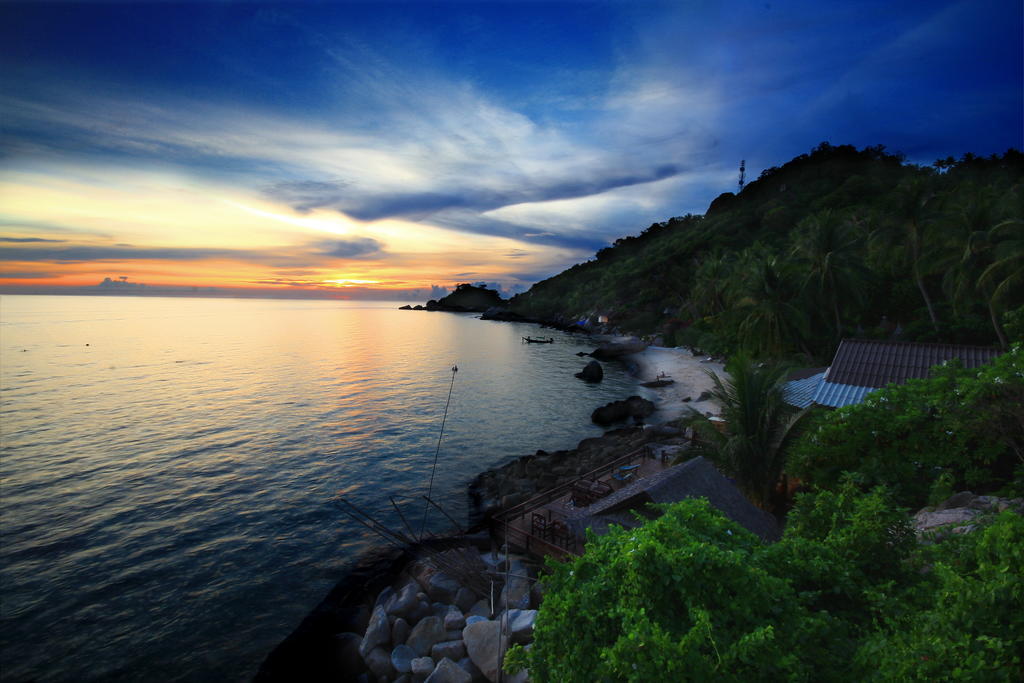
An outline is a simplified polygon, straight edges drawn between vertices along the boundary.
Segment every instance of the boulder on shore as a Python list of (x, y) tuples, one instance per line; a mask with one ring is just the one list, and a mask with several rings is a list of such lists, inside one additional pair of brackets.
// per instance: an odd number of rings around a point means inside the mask
[(631, 341), (613, 342), (601, 345), (590, 354), (593, 358), (600, 360), (612, 360), (621, 358), (624, 356), (642, 352), (647, 346), (644, 342), (637, 340), (629, 340)]
[(603, 369), (599, 362), (595, 360), (591, 360), (584, 368), (583, 370), (575, 374), (576, 377), (590, 383), (597, 383), (602, 381), (603, 377)]
[(625, 400), (612, 402), (594, 410), (591, 417), (593, 422), (600, 425), (609, 425), (615, 422), (632, 418), (644, 418), (655, 412), (655, 406), (653, 402), (638, 396), (631, 396)]

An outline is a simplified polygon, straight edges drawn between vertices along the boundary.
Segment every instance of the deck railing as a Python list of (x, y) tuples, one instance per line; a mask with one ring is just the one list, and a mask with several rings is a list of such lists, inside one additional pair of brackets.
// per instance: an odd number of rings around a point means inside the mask
[(576, 543), (570, 548), (563, 547), (523, 529), (513, 526), (513, 521), (526, 518), (528, 514), (569, 493), (575, 483), (584, 480), (597, 481), (601, 477), (609, 474), (621, 467), (629, 466), (639, 459), (654, 457), (652, 451), (647, 444), (614, 460), (608, 462), (574, 479), (544, 491), (517, 505), (495, 515), (492, 522), (500, 533), (506, 535), (506, 543), (517, 545), (527, 550), (564, 559), (573, 554), (582, 554), (582, 543)]

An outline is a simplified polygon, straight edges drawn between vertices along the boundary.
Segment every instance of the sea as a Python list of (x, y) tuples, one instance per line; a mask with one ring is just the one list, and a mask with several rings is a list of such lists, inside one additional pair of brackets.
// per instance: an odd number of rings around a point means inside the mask
[[(466, 485), (478, 473), (527, 453), (573, 447), (581, 439), (602, 433), (588, 418), (593, 408), (637, 392), (636, 380), (617, 364), (605, 364), (604, 382), (589, 385), (572, 377), (586, 363), (576, 353), (594, 349), (593, 339), (527, 324), (481, 321), (476, 315), (398, 310), (399, 302), (11, 295), (0, 297), (0, 672), (4, 681), (229, 681), (250, 679), (268, 654), (380, 538), (347, 517), (337, 505), (338, 492), (392, 527), (400, 524), (388, 496), (411, 503), (419, 523), (435, 457), (438, 461), (431, 494), (455, 520), (467, 519)], [(442, 514), (433, 511), (424, 524), (437, 532), (451, 526)], [(552, 337), (553, 344), (523, 344), (525, 335)]]

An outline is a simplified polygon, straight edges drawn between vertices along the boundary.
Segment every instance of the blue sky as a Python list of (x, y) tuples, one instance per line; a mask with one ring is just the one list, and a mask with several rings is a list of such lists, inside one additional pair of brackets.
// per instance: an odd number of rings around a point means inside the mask
[(965, 2), (385, 3), (9, 3), (0, 5), (0, 235), (0, 268), (9, 278), (68, 285), (126, 273), (139, 282), (232, 286), (347, 287), (357, 296), (375, 288), (409, 292), (471, 278), (520, 289), (588, 257), (610, 241), (672, 216), (702, 212), (717, 194), (734, 188), (740, 158), (752, 177), (824, 142), (861, 146), (881, 144), (920, 164), (969, 152), (984, 155), (1022, 147), (1022, 3), (982, 0)]

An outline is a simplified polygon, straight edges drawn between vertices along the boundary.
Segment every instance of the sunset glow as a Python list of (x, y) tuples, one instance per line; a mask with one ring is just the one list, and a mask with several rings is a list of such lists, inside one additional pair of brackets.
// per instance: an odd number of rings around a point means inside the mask
[(422, 299), (461, 281), (484, 281), (512, 294), (588, 258), (611, 242), (673, 216), (703, 212), (716, 195), (736, 189), (737, 165), (744, 158), (749, 176), (825, 141), (862, 146), (882, 144), (923, 165), (965, 151), (986, 155), (1021, 145), (1020, 7), (994, 2), (751, 5), (741, 11), (687, 3), (572, 3), (563, 5), (322, 3), (190, 4), (186, 10), (162, 3), (5, 3), (0, 17), (5, 48), (0, 75), (0, 288), (11, 293), (65, 286), (124, 293), (172, 288), (220, 289)]

